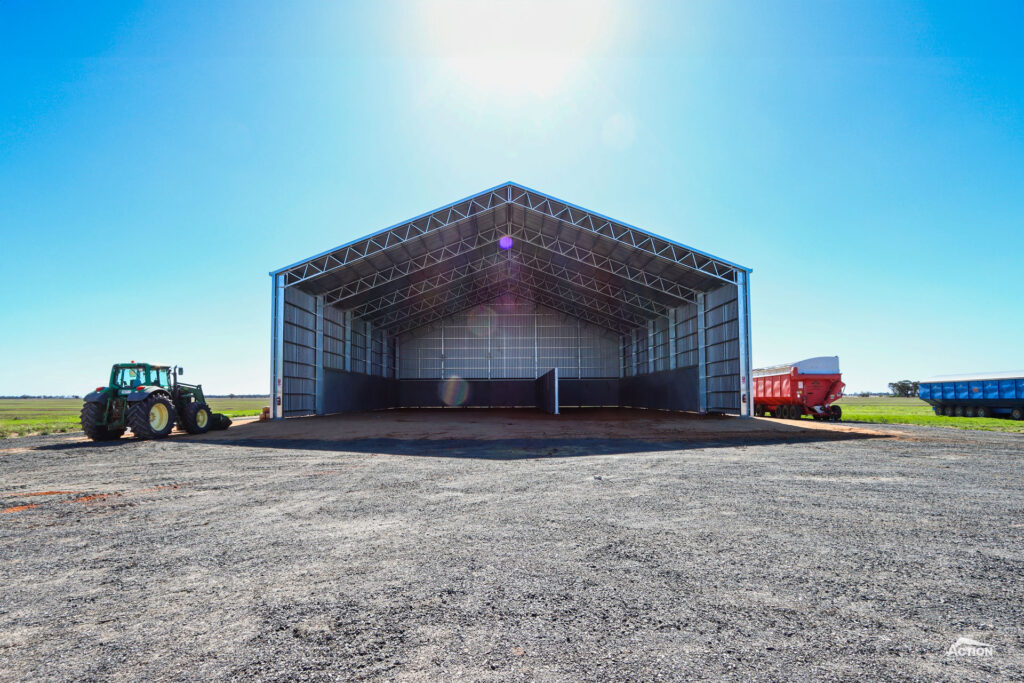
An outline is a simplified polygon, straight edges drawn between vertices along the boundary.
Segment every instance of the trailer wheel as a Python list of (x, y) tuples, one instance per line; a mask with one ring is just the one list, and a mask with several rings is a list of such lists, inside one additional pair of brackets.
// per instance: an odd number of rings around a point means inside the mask
[(943, 414), (943, 410), (942, 406), (933, 406), (933, 411), (936, 416), (942, 416)]
[(976, 416), (980, 418), (986, 418), (991, 417), (991, 413), (990, 409), (986, 406), (979, 406), (976, 412)]
[(957, 417), (964, 417), (965, 413), (965, 410), (963, 406), (958, 405), (954, 409), (954, 415)]
[(964, 417), (975, 417), (976, 409), (972, 406), (964, 406)]
[(829, 419), (832, 421), (837, 422), (841, 421), (842, 414), (842, 410), (840, 406), (836, 405), (829, 406)]
[(1018, 407), (1013, 408), (1010, 415), (1011, 419), (1019, 421), (1024, 419), (1024, 408)]
[(952, 417), (954, 412), (952, 406), (946, 405), (948, 406), (944, 406), (943, 411), (943, 415), (948, 417)]

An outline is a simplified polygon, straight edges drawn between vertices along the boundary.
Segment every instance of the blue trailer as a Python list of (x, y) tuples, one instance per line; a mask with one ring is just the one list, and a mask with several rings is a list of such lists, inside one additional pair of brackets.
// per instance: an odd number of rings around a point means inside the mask
[(958, 375), (938, 376), (919, 382), (919, 397), (932, 405), (935, 415), (977, 417), (1006, 417), (1017, 420), (1024, 419), (1024, 371), (968, 375)]

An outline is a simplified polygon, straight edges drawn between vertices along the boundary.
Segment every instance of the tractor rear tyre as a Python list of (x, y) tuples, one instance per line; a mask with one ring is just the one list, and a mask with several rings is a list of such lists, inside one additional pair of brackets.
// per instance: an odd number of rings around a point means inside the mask
[(94, 441), (106, 441), (118, 439), (124, 434), (126, 428), (122, 427), (112, 429), (107, 427), (103, 421), (104, 406), (100, 403), (84, 403), (81, 412), (81, 424), (83, 431), (87, 437)]
[(201, 434), (206, 432), (210, 429), (212, 421), (212, 416), (208, 406), (204, 403), (192, 402), (185, 406), (181, 420), (183, 426), (186, 431), (191, 434)]
[(128, 424), (136, 438), (143, 439), (165, 438), (173, 428), (176, 418), (175, 410), (172, 403), (168, 397), (160, 394), (153, 394), (147, 398), (132, 405), (128, 412)]

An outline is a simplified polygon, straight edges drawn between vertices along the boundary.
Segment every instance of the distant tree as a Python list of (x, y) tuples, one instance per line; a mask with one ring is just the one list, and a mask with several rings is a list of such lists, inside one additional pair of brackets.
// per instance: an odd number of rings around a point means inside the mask
[(889, 388), (892, 395), (898, 397), (918, 397), (919, 382), (908, 380), (902, 380), (894, 383), (889, 383)]

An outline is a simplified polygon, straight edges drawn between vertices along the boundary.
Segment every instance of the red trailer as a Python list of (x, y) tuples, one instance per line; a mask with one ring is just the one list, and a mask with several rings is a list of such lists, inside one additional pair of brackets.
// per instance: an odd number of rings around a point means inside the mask
[(842, 409), (832, 403), (842, 397), (845, 386), (841, 379), (838, 356), (811, 358), (794, 363), (753, 370), (755, 415), (762, 416), (769, 414), (774, 417), (798, 419), (807, 413), (814, 418), (836, 421), (841, 419)]

